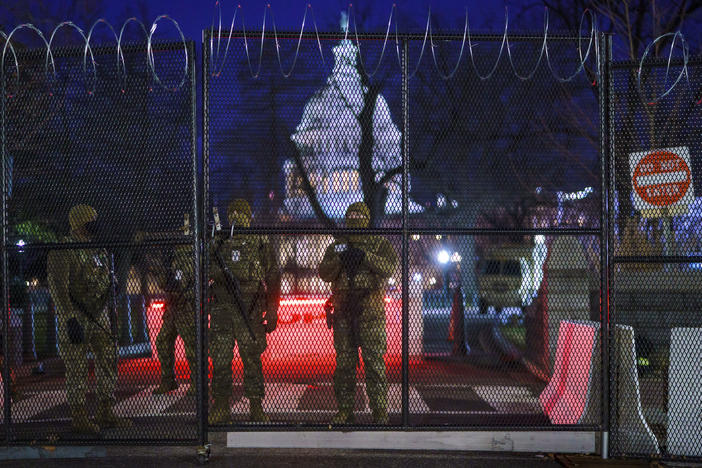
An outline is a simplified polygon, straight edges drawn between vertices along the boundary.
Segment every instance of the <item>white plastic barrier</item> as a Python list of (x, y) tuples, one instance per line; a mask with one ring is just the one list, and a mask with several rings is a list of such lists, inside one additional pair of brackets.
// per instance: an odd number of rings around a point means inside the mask
[(614, 377), (617, 384), (614, 389), (617, 406), (617, 417), (611, 422), (617, 426), (612, 428), (611, 433), (613, 438), (612, 443), (618, 453), (627, 454), (660, 454), (658, 442), (644, 417), (641, 403), (635, 346), (634, 330), (631, 326), (617, 325), (615, 329), (615, 349), (612, 357), (615, 373)]
[(693, 456), (697, 457), (702, 456), (702, 391), (699, 386), (702, 381), (702, 328), (673, 328), (671, 334), (668, 393), (668, 411), (667, 450), (670, 455)]

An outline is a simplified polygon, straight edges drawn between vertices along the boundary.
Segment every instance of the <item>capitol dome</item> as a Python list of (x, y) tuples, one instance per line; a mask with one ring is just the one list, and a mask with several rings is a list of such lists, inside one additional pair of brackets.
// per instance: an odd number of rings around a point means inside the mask
[[(341, 219), (349, 204), (363, 200), (359, 170), (359, 150), (362, 134), (359, 116), (363, 110), (364, 96), (369, 90), (363, 83), (357, 67), (357, 46), (349, 40), (343, 40), (332, 49), (336, 60), (333, 70), (322, 88), (316, 91), (305, 106), (301, 120), (291, 137), (299, 152), (303, 166), (323, 210), (331, 219)], [(393, 121), (388, 104), (382, 94), (378, 94), (373, 115), (373, 144), (371, 165), (376, 182), (381, 180), (386, 173), (402, 165), (401, 141), (403, 135)], [(314, 212), (302, 185), (294, 159), (287, 159), (284, 168), (286, 179), (286, 196), (283, 208), (291, 218), (314, 218)], [(402, 176), (401, 172), (386, 182), (387, 196), (384, 215), (398, 215), (402, 213)], [(409, 200), (409, 213), (420, 213), (424, 208)]]

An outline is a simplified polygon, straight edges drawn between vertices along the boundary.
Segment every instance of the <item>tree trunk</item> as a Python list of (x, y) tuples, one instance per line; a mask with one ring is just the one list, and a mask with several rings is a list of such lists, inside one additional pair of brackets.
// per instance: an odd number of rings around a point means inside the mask
[[(457, 250), (461, 258), (461, 271), (460, 271), (463, 294), (468, 305), (474, 306), (478, 305), (479, 294), (476, 270), (475, 236), (466, 236), (457, 243)], [(465, 218), (467, 227), (474, 227), (478, 217), (477, 213), (467, 213)]]
[(380, 92), (380, 86), (376, 85), (370, 85), (363, 98), (363, 107), (358, 116), (358, 120), (361, 131), (361, 139), (358, 151), (359, 163), (359, 171), (364, 202), (366, 203), (370, 210), (370, 226), (376, 226), (380, 217), (384, 214), (384, 206), (379, 207), (377, 201), (378, 196), (376, 188), (375, 173), (373, 169), (373, 156), (374, 142), (373, 125), (374, 115), (377, 99)]

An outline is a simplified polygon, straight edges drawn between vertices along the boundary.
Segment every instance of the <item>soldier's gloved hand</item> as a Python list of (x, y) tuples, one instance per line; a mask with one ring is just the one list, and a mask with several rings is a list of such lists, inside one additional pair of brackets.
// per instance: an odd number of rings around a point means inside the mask
[(344, 268), (348, 268), (350, 264), (350, 254), (348, 249), (346, 249), (338, 253), (338, 255), (341, 261), (341, 263)]
[(364, 250), (358, 248), (353, 246), (351, 246), (348, 250), (347, 254), (349, 263), (354, 267), (358, 268), (365, 258), (366, 254)]
[(334, 322), (334, 308), (333, 301), (332, 297), (327, 299), (324, 305), (325, 316), (328, 329), (332, 329)]
[(174, 292), (178, 291), (178, 287), (179, 285), (177, 280), (176, 279), (175, 274), (171, 273), (168, 276), (164, 289), (167, 292)]
[(77, 319), (75, 317), (66, 321), (67, 334), (69, 339), (72, 344), (82, 344), (84, 341), (84, 332), (83, 328)]
[(273, 312), (267, 311), (264, 316), (265, 324), (265, 329), (266, 333), (272, 333), (276, 329), (277, 325), (278, 317), (277, 312)]
[(354, 277), (361, 263), (365, 257), (365, 252), (358, 248), (351, 246), (348, 249), (340, 253), (339, 256), (341, 260), (342, 267), (346, 272), (349, 277)]

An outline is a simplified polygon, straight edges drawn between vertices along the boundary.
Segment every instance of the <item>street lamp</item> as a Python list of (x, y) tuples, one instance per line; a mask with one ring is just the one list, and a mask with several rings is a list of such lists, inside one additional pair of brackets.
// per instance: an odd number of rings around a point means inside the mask
[(437, 257), (438, 262), (441, 264), (445, 264), (449, 262), (450, 258), (450, 256), (447, 250), (443, 249), (442, 250), (438, 252)]

